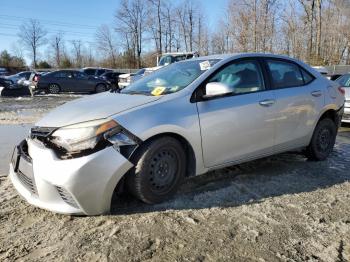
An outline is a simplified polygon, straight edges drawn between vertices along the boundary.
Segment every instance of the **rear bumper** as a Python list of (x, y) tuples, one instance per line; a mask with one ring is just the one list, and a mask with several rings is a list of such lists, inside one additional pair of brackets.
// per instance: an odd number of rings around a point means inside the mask
[(342, 122), (346, 123), (350, 123), (350, 102), (348, 99), (345, 103), (344, 108), (344, 113), (342, 118)]
[[(350, 123), (350, 104), (349, 102), (344, 109), (344, 113), (342, 117), (342, 122), (346, 123)], [(347, 107), (348, 105), (349, 107)]]
[(118, 84), (119, 88), (124, 88), (130, 85), (130, 83), (128, 82), (119, 82)]
[[(133, 165), (112, 147), (108, 147), (91, 155), (73, 159), (65, 160), (58, 159), (53, 151), (36, 142), (28, 139), (28, 153), (32, 163), (26, 163), (27, 168), (19, 169), (15, 170), (13, 163), (10, 164), (10, 170), (9, 175), (12, 182), (19, 193), (30, 203), (41, 208), (49, 210), (57, 213), (68, 214), (73, 214), (96, 215), (109, 212), (112, 196), (115, 188), (121, 178)], [(32, 179), (26, 172), (32, 168)], [(28, 186), (27, 176), (32, 183), (33, 187)]]

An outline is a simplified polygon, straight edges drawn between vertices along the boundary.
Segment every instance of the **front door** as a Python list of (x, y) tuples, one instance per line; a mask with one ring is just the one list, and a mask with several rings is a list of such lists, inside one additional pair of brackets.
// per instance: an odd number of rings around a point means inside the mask
[(225, 66), (211, 77), (207, 82), (221, 82), (234, 88), (234, 93), (227, 96), (197, 102), (198, 111), (200, 122), (204, 163), (206, 167), (212, 167), (219, 166), (224, 164), (237, 162), (273, 153), (274, 137), (274, 125), (273, 120), (275, 99), (273, 90), (269, 90), (265, 83), (260, 64), (259, 62), (253, 59), (237, 61)]

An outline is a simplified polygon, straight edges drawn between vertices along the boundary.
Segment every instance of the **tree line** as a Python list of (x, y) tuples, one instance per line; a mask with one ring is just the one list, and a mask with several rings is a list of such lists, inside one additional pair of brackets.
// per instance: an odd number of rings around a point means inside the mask
[(38, 21), (33, 19), (26, 22), (19, 28), (18, 36), (27, 52), (31, 54), (33, 66), (38, 66), (38, 54), (46, 50), (44, 57), (49, 66), (60, 67), (104, 66), (114, 68), (137, 68), (155, 66), (156, 56), (169, 52), (196, 51), (201, 55), (243, 52), (263, 52), (283, 54), (303, 60), (312, 65), (350, 64), (350, 0), (229, 0), (227, 6), (223, 6), (223, 12), (215, 23), (210, 25), (207, 18), (209, 10), (204, 10), (200, 0), (184, 0), (175, 2), (166, 0), (121, 0), (114, 13), (114, 25), (100, 25), (96, 31), (94, 41), (87, 43), (80, 39), (66, 41), (64, 33), (58, 33), (48, 37), (44, 26)]

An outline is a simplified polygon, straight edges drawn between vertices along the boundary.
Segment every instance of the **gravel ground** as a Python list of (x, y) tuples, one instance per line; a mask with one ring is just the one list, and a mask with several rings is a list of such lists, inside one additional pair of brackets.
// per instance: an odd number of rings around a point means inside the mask
[[(0, 177), (0, 261), (36, 261), (40, 260), (77, 261), (253, 261), (350, 261), (350, 127), (344, 127), (339, 134), (334, 152), (328, 160), (323, 162), (308, 162), (302, 155), (287, 153), (216, 171), (187, 180), (173, 199), (162, 204), (150, 206), (139, 202), (127, 195), (114, 199), (111, 215), (89, 217), (76, 217), (60, 215), (36, 208), (28, 204), (18, 196), (7, 177)], [(29, 100), (8, 100), (4, 103), (0, 102), (0, 122), (2, 130), (11, 129), (11, 124), (25, 123), (32, 124), (28, 119), (36, 121), (46, 110), (72, 99), (72, 97), (45, 97)], [(5, 131), (0, 131), (1, 145), (8, 145), (9, 135), (4, 136)], [(18, 101), (22, 109), (21, 113), (12, 112)], [(0, 146), (0, 152), (4, 151), (7, 146)]]

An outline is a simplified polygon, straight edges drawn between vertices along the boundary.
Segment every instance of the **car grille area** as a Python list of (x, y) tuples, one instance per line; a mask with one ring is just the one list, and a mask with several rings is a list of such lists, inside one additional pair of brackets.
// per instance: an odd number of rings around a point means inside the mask
[(17, 176), (19, 180), (25, 188), (31, 192), (32, 194), (37, 195), (37, 193), (34, 181), (30, 178), (28, 177), (19, 170), (17, 172)]
[(64, 202), (70, 205), (75, 208), (78, 208), (78, 206), (72, 197), (69, 192), (67, 192), (64, 188), (57, 186), (56, 187), (56, 188), (60, 196)]

